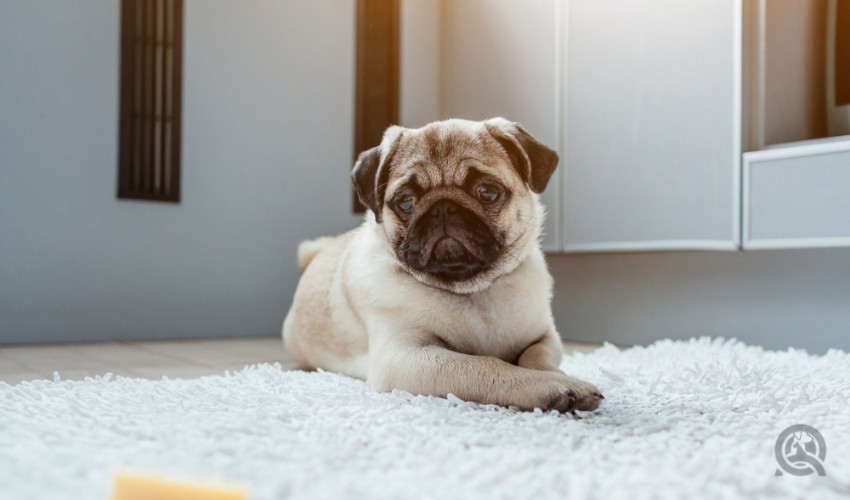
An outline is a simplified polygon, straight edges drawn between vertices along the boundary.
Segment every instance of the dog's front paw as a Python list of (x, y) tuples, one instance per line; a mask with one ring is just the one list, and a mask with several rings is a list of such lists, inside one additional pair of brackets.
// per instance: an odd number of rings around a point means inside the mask
[(562, 374), (562, 373), (553, 374), (555, 379), (547, 388), (541, 402), (534, 406), (546, 411), (554, 409), (562, 413), (572, 412), (576, 410), (589, 411), (596, 409), (604, 397), (594, 385)]
[(590, 383), (568, 376), (564, 376), (567, 380), (565, 384), (575, 396), (575, 401), (573, 409), (584, 411), (591, 411), (597, 409), (604, 397), (596, 386)]

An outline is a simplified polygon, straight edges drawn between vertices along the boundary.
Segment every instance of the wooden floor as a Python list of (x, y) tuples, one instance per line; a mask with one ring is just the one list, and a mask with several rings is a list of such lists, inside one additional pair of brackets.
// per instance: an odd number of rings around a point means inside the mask
[[(173, 378), (190, 378), (222, 373), (227, 370), (238, 370), (249, 364), (279, 362), (286, 369), (296, 368), (295, 364), (279, 338), (251, 338), (243, 339), (105, 343), (0, 347), (0, 382), (15, 384), (24, 381), (43, 378), (52, 379), (57, 371), (62, 379), (81, 379), (88, 376), (111, 374), (156, 379), (166, 376)], [(567, 352), (580, 351), (585, 352), (597, 348), (598, 344), (568, 343), (564, 344)]]

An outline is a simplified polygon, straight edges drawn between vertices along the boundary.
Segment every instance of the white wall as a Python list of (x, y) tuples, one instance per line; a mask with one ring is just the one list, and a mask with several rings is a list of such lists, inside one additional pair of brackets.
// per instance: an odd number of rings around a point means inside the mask
[(418, 128), (440, 119), (439, 109), (440, 105), (440, 88), (441, 8), (439, 0), (400, 0), (400, 32), (400, 125), (411, 128)]
[(3, 2), (0, 6), (0, 271), (0, 343), (147, 338), (277, 335), (297, 281), (295, 247), (302, 238), (341, 231), (355, 225), (359, 219), (350, 215), (351, 192), (348, 174), (352, 161), (353, 32), (353, 0), (268, 1), (187, 0), (185, 16), (182, 203), (178, 205), (116, 200), (119, 42), (119, 1), (77, 0), (73, 2)]
[[(558, 69), (555, 38), (557, 0), (443, 0), (441, 12), (441, 59), (440, 118), (463, 118), (477, 120), (500, 116), (519, 122), (533, 135), (553, 149), (557, 148), (559, 119), (556, 79)], [(548, 212), (544, 244), (545, 248), (558, 248), (560, 167), (542, 195)]]
[[(821, 352), (830, 347), (850, 348), (850, 249), (788, 251), (627, 253), (598, 255), (548, 255), (556, 286), (553, 305), (556, 322), (563, 338), (590, 341), (605, 340), (627, 344), (645, 343), (665, 337), (682, 338), (703, 335), (735, 337), (771, 348), (798, 346)], [(443, 0), (441, 116), (487, 117), (498, 113), (525, 123), (536, 135), (549, 144), (558, 144), (559, 131), (552, 112), (559, 104), (555, 95), (555, 53), (557, 0), (527, 0), (519, 3), (508, 0)], [(562, 163), (558, 169), (571, 168)]]

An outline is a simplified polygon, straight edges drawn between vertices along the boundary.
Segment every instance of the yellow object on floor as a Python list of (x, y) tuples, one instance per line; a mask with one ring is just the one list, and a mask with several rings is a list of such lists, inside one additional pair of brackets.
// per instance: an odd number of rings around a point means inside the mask
[(246, 500), (246, 492), (240, 488), (230, 487), (206, 486), (180, 483), (153, 478), (130, 475), (123, 473), (115, 473), (115, 485), (112, 500)]

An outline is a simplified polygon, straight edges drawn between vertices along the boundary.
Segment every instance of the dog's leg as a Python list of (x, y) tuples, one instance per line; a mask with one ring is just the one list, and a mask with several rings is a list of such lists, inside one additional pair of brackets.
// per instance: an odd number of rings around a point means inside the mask
[(575, 388), (584, 389), (583, 385), (576, 385), (574, 380), (557, 371), (534, 370), (514, 365), (493, 357), (462, 354), (436, 345), (419, 346), (397, 346), (374, 350), (370, 347), (370, 367), (368, 380), (377, 390), (385, 392), (398, 389), (417, 394), (445, 397), (450, 393), (464, 400), (504, 406), (515, 406), (524, 410), (539, 408), (544, 410), (555, 409), (562, 412), (578, 409)]
[[(558, 368), (562, 360), (563, 354), (561, 339), (553, 328), (542, 339), (526, 348), (517, 362), (518, 366), (535, 370), (563, 372)], [(575, 409), (582, 410), (592, 410), (597, 408), (604, 397), (594, 385), (572, 377), (567, 377), (570, 381), (569, 386), (575, 396)]]
[(562, 360), (563, 355), (562, 344), (560, 339), (553, 328), (539, 340), (526, 348), (520, 356), (517, 362), (518, 366), (536, 370), (551, 371), (559, 371), (559, 366)]

